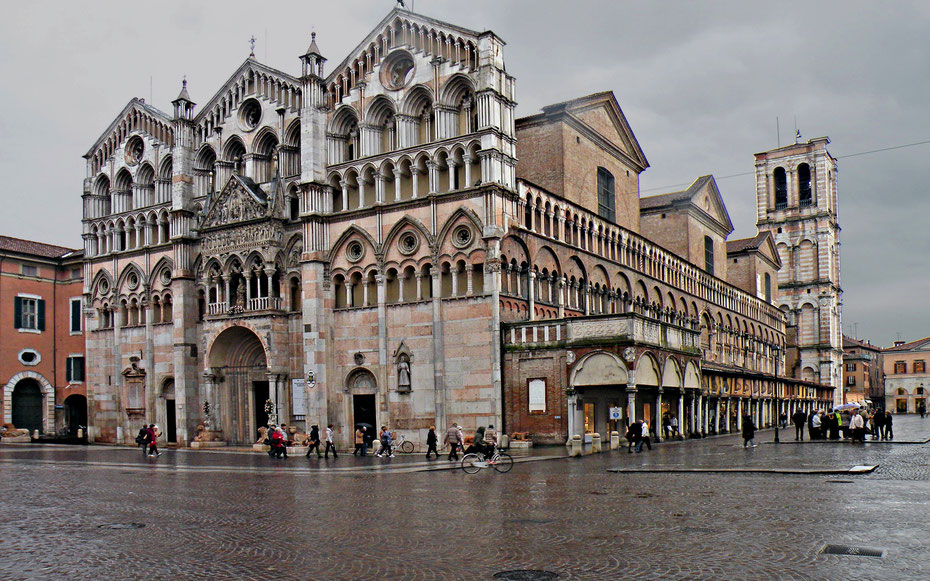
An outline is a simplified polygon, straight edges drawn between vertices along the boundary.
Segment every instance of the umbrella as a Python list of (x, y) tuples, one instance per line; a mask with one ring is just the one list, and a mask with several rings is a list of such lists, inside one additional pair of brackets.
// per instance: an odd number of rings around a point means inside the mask
[(853, 402), (848, 403), (833, 407), (834, 411), (841, 411), (857, 409), (861, 407), (859, 403)]
[(360, 429), (358, 428), (364, 427), (366, 428), (366, 432), (371, 433), (373, 432), (374, 428), (374, 426), (368, 423), (361, 423), (361, 422), (355, 424), (355, 429)]

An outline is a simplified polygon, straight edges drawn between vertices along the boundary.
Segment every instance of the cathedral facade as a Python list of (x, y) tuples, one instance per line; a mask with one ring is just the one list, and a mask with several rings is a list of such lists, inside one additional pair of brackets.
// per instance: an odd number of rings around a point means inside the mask
[[(429, 427), (495, 425), (506, 431), (533, 431), (554, 442), (584, 427), (603, 429), (609, 410), (621, 409), (619, 420), (678, 413), (694, 433), (751, 414), (770, 419), (779, 405), (813, 406), (833, 396), (816, 382), (776, 381), (785, 350), (785, 317), (758, 283), (781, 265), (766, 235), (733, 248), (742, 287), (726, 281), (732, 226), (711, 177), (700, 178), (688, 191), (640, 200), (638, 176), (649, 165), (612, 93), (602, 93), (548, 107), (540, 115), (515, 120), (514, 78), (506, 73), (502, 40), (492, 32), (477, 32), (396, 8), (330, 72), (314, 35), (296, 77), (250, 58), (199, 108), (184, 85), (169, 114), (134, 98), (88, 150), (84, 196), (84, 299), (87, 330), (89, 437), (98, 442), (130, 442), (142, 422), (159, 424), (171, 444), (249, 444), (260, 426), (277, 421), (300, 427), (334, 424), (340, 444), (348, 444), (356, 424), (386, 425), (420, 442)], [(520, 367), (525, 352), (537, 360), (537, 370)], [(556, 377), (540, 388), (537, 375)]]

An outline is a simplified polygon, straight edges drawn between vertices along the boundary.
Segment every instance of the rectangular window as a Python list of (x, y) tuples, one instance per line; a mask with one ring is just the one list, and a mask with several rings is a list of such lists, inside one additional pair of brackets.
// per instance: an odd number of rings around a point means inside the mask
[(705, 271), (709, 274), (713, 276), (714, 274), (714, 246), (712, 238), (708, 236), (705, 236)]
[(856, 364), (854, 363), (847, 363), (846, 366), (846, 371), (851, 372), (855, 371), (856, 369)]
[(918, 360), (914, 362), (914, 373), (924, 373), (925, 371), (925, 361), (923, 360)]
[(71, 382), (83, 382), (85, 373), (84, 356), (72, 356), (67, 358), (66, 363), (66, 381)]
[(847, 376), (847, 378), (846, 385), (851, 386), (855, 386), (856, 384), (856, 377), (854, 376)]
[(902, 361), (896, 361), (894, 365), (894, 374), (906, 374), (906, 362)]
[(31, 265), (23, 264), (21, 267), (21, 271), (24, 276), (35, 277), (38, 275), (38, 269), (35, 265)]
[(77, 334), (82, 331), (82, 298), (72, 298), (70, 301), (70, 333)]
[(17, 329), (37, 331), (44, 331), (45, 325), (45, 301), (40, 298), (33, 296), (18, 296), (14, 298), (14, 327)]
[(615, 180), (613, 175), (606, 169), (602, 167), (598, 167), (597, 172), (598, 202), (598, 215), (615, 223)]
[(534, 379), (529, 381), (529, 395), (528, 400), (530, 413), (546, 413), (546, 383), (545, 379)]

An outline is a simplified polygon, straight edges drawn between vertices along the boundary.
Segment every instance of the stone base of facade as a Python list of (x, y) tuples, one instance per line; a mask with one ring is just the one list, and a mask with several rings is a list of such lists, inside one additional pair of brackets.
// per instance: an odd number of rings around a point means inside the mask
[(508, 445), (510, 449), (528, 449), (533, 446), (533, 442), (529, 440), (511, 440)]
[(197, 441), (191, 442), (190, 447), (193, 449), (218, 448), (227, 446), (227, 442), (223, 441), (215, 440), (213, 441)]
[(30, 435), (21, 435), (23, 436), (3, 437), (3, 443), (30, 443), (32, 439)]

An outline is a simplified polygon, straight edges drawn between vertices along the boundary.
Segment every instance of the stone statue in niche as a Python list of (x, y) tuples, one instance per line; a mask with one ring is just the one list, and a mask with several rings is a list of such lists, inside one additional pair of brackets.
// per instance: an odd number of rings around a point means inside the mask
[(401, 357), (397, 364), (398, 382), (398, 391), (409, 391), (411, 388), (410, 365), (405, 355)]

